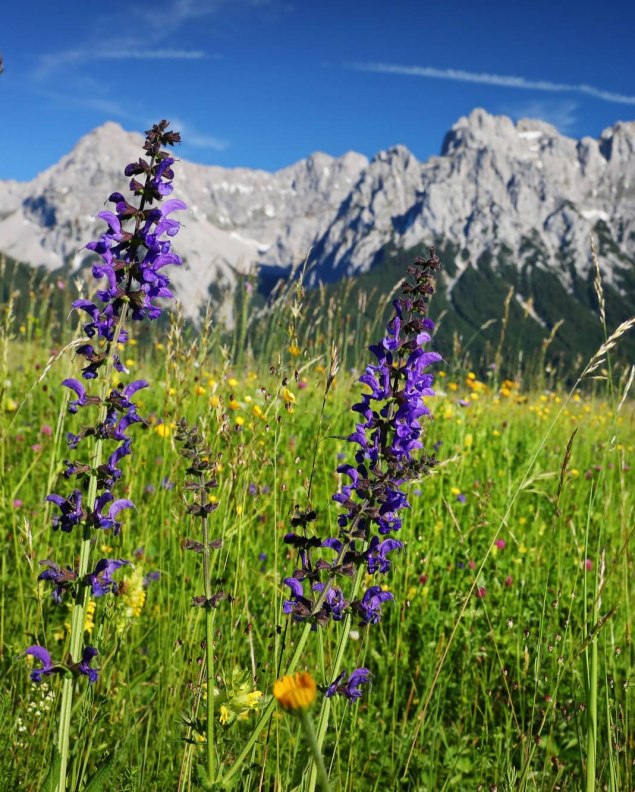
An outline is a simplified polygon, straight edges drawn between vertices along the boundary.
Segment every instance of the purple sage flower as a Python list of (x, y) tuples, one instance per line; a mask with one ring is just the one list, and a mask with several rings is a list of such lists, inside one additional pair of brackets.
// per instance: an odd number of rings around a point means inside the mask
[(359, 685), (370, 683), (372, 675), (368, 669), (362, 667), (354, 670), (350, 675), (345, 683), (341, 681), (346, 677), (347, 672), (343, 671), (326, 690), (324, 695), (329, 698), (335, 695), (341, 695), (348, 699), (351, 703), (359, 699), (364, 694)]
[(91, 668), (90, 664), (94, 658), (98, 653), (97, 649), (91, 646), (88, 646), (84, 648), (81, 661), (70, 666), (70, 670), (77, 674), (81, 674), (87, 676), (90, 684), (94, 684), (97, 680), (99, 675), (98, 670)]
[(94, 597), (100, 597), (111, 592), (116, 595), (118, 589), (116, 582), (112, 580), (112, 575), (116, 570), (125, 565), (130, 565), (130, 561), (110, 559), (101, 559), (97, 564), (94, 571), (86, 576), (86, 582), (91, 588), (92, 593)]
[(30, 655), (42, 663), (42, 667), (33, 669), (30, 673), (31, 680), (35, 683), (41, 683), (43, 676), (49, 676), (54, 673), (63, 673), (63, 667), (54, 664), (50, 654), (45, 648), (38, 645), (32, 645), (25, 650), (25, 654)]

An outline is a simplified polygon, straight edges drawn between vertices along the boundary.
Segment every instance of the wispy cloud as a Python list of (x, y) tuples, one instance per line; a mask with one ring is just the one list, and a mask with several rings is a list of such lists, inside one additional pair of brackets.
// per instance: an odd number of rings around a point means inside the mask
[(184, 122), (179, 118), (171, 117), (171, 127), (179, 131), (186, 145), (198, 149), (204, 149), (216, 151), (223, 151), (227, 149), (230, 144), (227, 140), (203, 133), (198, 132), (191, 125)]
[(525, 118), (541, 120), (551, 124), (563, 133), (567, 133), (574, 129), (578, 121), (577, 113), (579, 106), (577, 101), (566, 99), (561, 101), (548, 99), (544, 101), (535, 101), (516, 103), (502, 106), (499, 110), (514, 119)]
[(217, 58), (221, 56), (214, 54), (209, 56), (201, 50), (194, 50), (167, 48), (159, 48), (138, 50), (132, 47), (118, 47), (77, 48), (53, 53), (42, 54), (35, 72), (35, 77), (40, 80), (47, 78), (60, 67), (102, 60), (199, 60), (209, 58)]
[(110, 50), (97, 53), (96, 57), (105, 60), (111, 59), (120, 60), (126, 59), (141, 60), (200, 60), (209, 57), (201, 50), (159, 49), (136, 51), (123, 50)]
[(425, 78), (440, 79), (502, 87), (549, 92), (572, 92), (589, 96), (603, 101), (631, 105), (635, 105), (635, 97), (601, 89), (585, 84), (575, 84), (555, 82), (544, 80), (533, 80), (518, 76), (483, 73), (454, 69), (442, 69), (434, 67), (408, 66), (375, 62), (360, 62), (351, 64), (347, 64), (347, 68), (359, 71), (420, 77)]

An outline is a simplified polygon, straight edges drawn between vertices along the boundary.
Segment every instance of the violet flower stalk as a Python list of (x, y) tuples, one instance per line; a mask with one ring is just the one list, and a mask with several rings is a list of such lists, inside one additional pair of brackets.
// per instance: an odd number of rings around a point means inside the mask
[[(351, 601), (345, 603), (337, 579), (365, 571), (372, 576), (389, 572), (395, 554), (403, 548), (402, 542), (393, 537), (402, 526), (401, 512), (409, 507), (403, 485), (426, 474), (435, 463), (434, 456), (428, 456), (423, 448), (421, 420), (429, 414), (424, 398), (432, 395), (433, 375), (426, 370), (441, 358), (438, 353), (424, 350), (434, 325), (425, 315), (427, 296), (432, 293), (432, 275), (440, 265), (433, 252), (429, 260), (417, 259), (408, 272), (415, 280), (402, 283), (402, 296), (393, 301), (395, 316), (388, 322), (386, 336), (369, 350), (377, 357), (377, 364), (369, 365), (359, 381), (368, 389), (352, 409), (363, 418), (346, 440), (355, 446), (355, 464), (342, 464), (337, 471), (350, 479), (332, 498), (344, 509), (338, 519), (339, 535), (322, 540), (310, 534), (308, 525), (316, 519), (315, 511), (310, 510), (293, 518), (292, 524), (303, 531), (287, 533), (285, 542), (298, 548), (299, 566), (284, 582), (291, 592), (283, 608), (295, 620), (323, 626), (330, 620), (341, 621), (344, 613), (357, 615), (362, 626), (380, 622), (383, 603), (393, 600), (393, 595), (378, 585), (372, 586), (358, 599), (355, 586)], [(325, 551), (334, 551), (335, 555), (325, 556)], [(310, 591), (305, 588), (305, 581), (310, 584)]]
[(99, 257), (92, 267), (94, 277), (105, 282), (94, 300), (78, 299), (72, 305), (89, 319), (82, 327), (86, 336), (76, 350), (85, 360), (81, 377), (88, 383), (101, 378), (99, 394), (91, 393), (80, 379), (68, 378), (61, 383), (76, 396), (67, 403), (70, 414), (95, 408), (99, 409), (94, 425), (83, 424), (78, 434), (67, 433), (68, 448), (75, 451), (90, 436), (93, 448), (86, 462), (65, 460), (64, 480), (74, 479), (75, 486), (68, 495), (53, 493), (45, 498), (59, 509), (53, 520), (53, 528), (69, 534), (82, 533), (78, 568), (58, 564), (50, 559), (40, 563), (46, 567), (37, 579), (53, 583), (53, 599), (59, 602), (67, 594), (73, 601), (68, 661), (54, 665), (45, 647), (31, 646), (26, 653), (43, 662), (31, 675), (34, 681), (59, 670), (64, 673), (58, 743), (61, 760), (57, 792), (65, 791), (74, 682), (72, 676), (85, 675), (92, 685), (99, 677), (91, 662), (98, 653), (96, 647), (82, 646), (88, 594), (97, 598), (117, 592), (116, 572), (131, 562), (121, 559), (100, 559), (91, 573), (90, 554), (98, 531), (111, 531), (114, 536), (120, 534), (126, 510), (135, 509), (132, 501), (112, 494), (122, 474), (119, 464), (132, 453), (132, 437), (127, 433), (135, 424), (144, 422), (132, 397), (149, 384), (144, 379), (112, 385), (112, 371), (127, 373), (117, 351), (129, 339), (125, 322), (157, 318), (162, 312), (155, 299), (172, 297), (164, 267), (181, 264), (181, 259), (171, 251), (171, 241), (181, 225), (169, 215), (187, 207), (181, 200), (162, 200), (172, 192), (174, 158), (163, 148), (180, 142), (179, 134), (168, 130), (169, 122), (162, 121), (146, 133), (145, 157), (125, 167), (133, 204), (117, 191), (108, 197), (115, 211), (102, 211), (97, 216), (107, 223), (107, 231), (85, 247)]
[[(330, 685), (326, 687), (318, 726), (317, 747), (321, 750), (326, 731), (332, 697), (339, 694), (352, 703), (362, 696), (360, 685), (370, 682), (371, 672), (365, 668), (354, 669), (349, 675), (341, 671), (351, 623), (355, 617), (363, 628), (381, 621), (383, 607), (395, 597), (381, 585), (373, 584), (360, 596), (361, 583), (365, 573), (372, 576), (386, 574), (403, 544), (393, 536), (402, 528), (402, 511), (410, 507), (403, 486), (429, 473), (437, 460), (423, 448), (421, 420), (430, 414), (424, 398), (435, 394), (432, 389), (433, 375), (426, 369), (442, 359), (438, 353), (423, 350), (435, 325), (426, 316), (428, 298), (433, 292), (433, 277), (440, 266), (433, 248), (429, 259), (417, 258), (407, 273), (410, 278), (402, 283), (401, 296), (393, 301), (395, 314), (388, 323), (385, 337), (370, 349), (378, 361), (368, 366), (360, 381), (367, 389), (353, 409), (361, 418), (347, 440), (354, 446), (354, 462), (341, 465), (337, 471), (350, 479), (333, 498), (341, 507), (338, 536), (322, 539), (309, 529), (318, 516), (310, 506), (303, 512), (298, 510), (291, 521), (292, 529), (283, 540), (297, 550), (299, 565), (283, 582), (290, 589), (282, 609), (294, 622), (304, 622), (304, 630), (298, 639), (286, 673), (294, 672), (310, 633), (332, 621), (342, 624)], [(269, 706), (263, 710), (261, 721), (223, 780), (226, 788), (253, 747), (257, 733), (273, 709)], [(346, 578), (353, 578), (350, 594), (344, 592)], [(313, 771), (309, 788), (314, 789), (317, 777)]]
[[(299, 566), (285, 582), (291, 593), (284, 605), (285, 611), (292, 613), (294, 620), (308, 622), (314, 629), (331, 619), (344, 622), (332, 672), (334, 680), (326, 689), (318, 726), (317, 745), (321, 748), (327, 729), (331, 697), (340, 694), (352, 702), (361, 696), (359, 685), (370, 680), (368, 669), (354, 669), (344, 685), (341, 670), (350, 623), (355, 616), (363, 628), (381, 621), (383, 606), (395, 598), (385, 586), (373, 584), (359, 597), (363, 575), (384, 575), (390, 568), (393, 554), (404, 547), (393, 535), (402, 528), (402, 511), (410, 507), (403, 486), (427, 474), (436, 461), (433, 455), (428, 457), (423, 445), (421, 420), (430, 414), (424, 398), (433, 395), (433, 375), (426, 369), (442, 359), (438, 353), (423, 350), (435, 325), (426, 316), (428, 296), (433, 293), (433, 276), (440, 267), (433, 249), (429, 260), (418, 258), (407, 272), (412, 279), (402, 282), (402, 295), (393, 301), (395, 314), (388, 323), (385, 337), (370, 349), (378, 361), (368, 366), (359, 381), (368, 389), (353, 409), (362, 419), (347, 439), (354, 447), (355, 464), (343, 464), (337, 469), (351, 481), (332, 497), (343, 509), (338, 519), (339, 535), (322, 540), (321, 547), (336, 553), (335, 559), (316, 558), (316, 538), (308, 533), (309, 520), (300, 521), (303, 535), (287, 534), (285, 541), (300, 548)], [(349, 601), (345, 600), (338, 580), (347, 576), (355, 577)], [(298, 584), (309, 580), (315, 597), (298, 590)], [(331, 604), (336, 591), (337, 611)], [(316, 777), (313, 773), (310, 788), (314, 788)]]

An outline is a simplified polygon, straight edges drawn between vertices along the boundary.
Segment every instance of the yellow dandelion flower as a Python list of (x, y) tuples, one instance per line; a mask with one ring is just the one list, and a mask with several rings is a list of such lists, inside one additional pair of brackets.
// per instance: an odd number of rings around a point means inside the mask
[(232, 388), (238, 387), (239, 383), (239, 382), (236, 378), (232, 377), (227, 380), (227, 384)]
[(468, 433), (465, 437), (464, 442), (465, 446), (468, 448), (472, 447), (473, 443), (473, 435)]
[(220, 403), (220, 397), (216, 395), (212, 395), (209, 400), (209, 404), (212, 408), (216, 408), (219, 407)]
[(242, 416), (237, 416), (235, 420), (236, 425), (240, 426), (244, 425), (245, 422), (245, 418)]
[(206, 389), (200, 385), (197, 385), (195, 389), (195, 395), (198, 396), (205, 395), (206, 393)]
[(160, 424), (157, 424), (154, 428), (155, 433), (156, 433), (162, 438), (167, 438), (171, 433), (170, 425), (163, 423)]
[(286, 711), (303, 710), (308, 709), (315, 701), (317, 697), (317, 685), (311, 674), (307, 672), (298, 672), (293, 675), (289, 675), (277, 680), (274, 684), (273, 689), (273, 694), (281, 707)]
[(458, 384), (453, 382), (449, 382), (447, 387), (448, 387), (449, 390), (455, 392), (458, 390)]
[(239, 402), (232, 398), (229, 402), (228, 407), (230, 410), (235, 411), (241, 409), (241, 406)]
[(252, 408), (252, 414), (257, 418), (261, 418), (264, 416), (264, 412), (260, 406), (256, 404)]
[(296, 357), (300, 356), (301, 352), (301, 350), (297, 344), (291, 344), (288, 348), (288, 352), (292, 357)]

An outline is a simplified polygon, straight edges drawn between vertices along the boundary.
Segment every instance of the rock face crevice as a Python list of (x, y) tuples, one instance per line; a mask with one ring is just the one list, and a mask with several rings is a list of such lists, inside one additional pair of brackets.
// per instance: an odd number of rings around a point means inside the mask
[[(625, 297), (635, 264), (635, 122), (618, 123), (603, 132), (600, 139), (571, 140), (544, 122), (524, 119), (516, 122), (478, 109), (459, 120), (445, 136), (440, 155), (422, 163), (403, 145), (378, 153), (371, 161), (351, 151), (338, 159), (320, 152), (275, 173), (181, 163), (175, 189), (189, 206), (178, 248), (189, 268), (174, 275), (175, 287), (188, 315), (195, 316), (208, 297), (211, 286), (232, 288), (237, 272), (252, 272), (259, 264), (279, 269), (303, 262), (310, 249), (309, 284), (358, 275), (380, 262), (384, 250), (405, 250), (431, 244), (450, 244), (463, 254), (446, 286), (449, 294), (470, 264), (476, 267), (486, 253), (494, 271), (502, 265), (516, 267), (518, 274), (535, 265), (549, 272), (570, 292), (574, 280), (587, 281), (591, 266), (590, 236), (600, 237), (604, 281)], [(121, 164), (136, 159), (143, 138), (109, 122), (84, 136), (70, 153), (30, 182), (0, 181), (0, 250), (16, 259), (53, 270), (65, 265), (79, 269), (88, 255), (82, 246), (101, 232), (101, 223), (94, 218), (102, 196), (127, 187)]]

